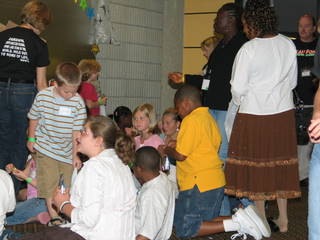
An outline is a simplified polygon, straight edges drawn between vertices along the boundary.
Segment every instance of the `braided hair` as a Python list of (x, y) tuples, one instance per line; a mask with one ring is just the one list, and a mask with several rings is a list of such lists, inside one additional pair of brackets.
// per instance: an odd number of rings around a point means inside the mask
[(249, 32), (257, 34), (257, 37), (262, 37), (266, 35), (267, 34), (278, 34), (278, 25), (277, 18), (275, 13), (274, 8), (270, 7), (270, 4), (268, 0), (248, 0), (245, 7), (243, 15), (243, 18), (247, 24), (249, 29)]

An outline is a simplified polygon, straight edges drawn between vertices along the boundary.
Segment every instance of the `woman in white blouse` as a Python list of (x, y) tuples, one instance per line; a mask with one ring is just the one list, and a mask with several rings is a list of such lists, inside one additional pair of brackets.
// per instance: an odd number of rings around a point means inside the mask
[(297, 76), (296, 50), (292, 41), (277, 32), (277, 23), (274, 11), (265, 0), (248, 0), (242, 19), (245, 32), (250, 41), (244, 44), (237, 54), (233, 67), (231, 83), (232, 100), (239, 108), (231, 134), (226, 171), (227, 184), (225, 188), (227, 194), (239, 197), (245, 197), (254, 200), (261, 214), (265, 218), (264, 200), (277, 200), (279, 208), (279, 217), (271, 222), (274, 231), (286, 232), (288, 230), (287, 199), (299, 197), (300, 195), (295, 131), (294, 106), (292, 98), (292, 89), (296, 86)]
[(49, 240), (53, 239), (76, 240), (135, 240), (135, 222), (134, 217), (136, 205), (136, 190), (133, 182), (131, 170), (127, 165), (133, 160), (134, 152), (134, 144), (130, 137), (123, 135), (117, 135), (117, 129), (114, 122), (109, 118), (101, 116), (95, 116), (88, 119), (78, 140), (78, 151), (88, 156), (89, 160), (85, 162), (74, 183), (70, 192), (61, 193), (58, 188), (53, 199), (55, 205), (62, 213), (71, 218), (71, 228), (53, 227), (49, 228), (42, 232), (23, 237), (22, 239), (45, 239)]

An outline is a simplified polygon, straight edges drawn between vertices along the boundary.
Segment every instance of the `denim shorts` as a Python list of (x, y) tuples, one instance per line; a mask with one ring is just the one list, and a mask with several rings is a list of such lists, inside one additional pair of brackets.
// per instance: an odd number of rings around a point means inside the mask
[(174, 221), (176, 236), (180, 238), (186, 238), (195, 237), (199, 230), (202, 222), (207, 221), (211, 221), (215, 218), (219, 216), (220, 209), (224, 194), (224, 189), (223, 187), (204, 192), (200, 192), (196, 184), (192, 189), (184, 191), (179, 191), (179, 196), (176, 202)]

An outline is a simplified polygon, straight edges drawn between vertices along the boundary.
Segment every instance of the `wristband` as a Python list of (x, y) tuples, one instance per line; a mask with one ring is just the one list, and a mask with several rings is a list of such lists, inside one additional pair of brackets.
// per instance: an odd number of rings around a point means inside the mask
[(63, 207), (68, 204), (72, 204), (71, 203), (70, 201), (65, 201), (60, 205), (59, 210), (61, 213), (63, 208)]
[(98, 101), (99, 106), (100, 105), (104, 105), (104, 102), (102, 98), (99, 98)]
[(31, 142), (35, 143), (36, 142), (36, 138), (32, 137), (28, 137), (28, 141)]
[(28, 177), (28, 179), (27, 177), (25, 181), (30, 184), (32, 182), (32, 178), (30, 177)]

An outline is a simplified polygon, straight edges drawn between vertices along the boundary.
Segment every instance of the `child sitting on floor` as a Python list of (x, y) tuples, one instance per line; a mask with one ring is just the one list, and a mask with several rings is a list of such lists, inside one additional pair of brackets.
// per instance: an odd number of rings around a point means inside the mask
[(27, 200), (20, 202), (16, 203), (16, 208), (13, 214), (7, 217), (5, 221), (7, 225), (15, 225), (34, 221), (38, 221), (43, 224), (47, 224), (50, 220), (50, 216), (47, 210), (46, 203), (44, 199), (38, 198), (37, 188), (36, 171), (36, 163), (32, 156), (33, 155), (29, 155), (25, 169), (22, 171), (14, 167), (13, 164), (9, 164), (6, 166), (6, 170), (9, 174), (12, 173), (18, 180), (27, 182)]
[(131, 136), (132, 132), (132, 113), (130, 109), (128, 107), (124, 106), (120, 106), (116, 108), (113, 113), (113, 118), (114, 120), (117, 124), (120, 130), (124, 132), (128, 135)]
[(135, 137), (136, 150), (143, 146), (151, 146), (157, 149), (159, 145), (163, 145), (163, 141), (157, 134), (153, 134), (153, 130), (155, 129), (157, 123), (156, 120), (156, 116), (154, 108), (151, 104), (142, 104), (135, 109), (133, 113), (133, 125), (134, 129), (138, 132), (139, 135)]
[(135, 217), (136, 240), (144, 240), (148, 239), (153, 240), (166, 240), (170, 238), (172, 231), (174, 213), (175, 197), (175, 190), (173, 185), (166, 175), (166, 174), (160, 171), (161, 156), (155, 148), (148, 146), (139, 148), (135, 155), (134, 174), (141, 184), (142, 186), (138, 194), (137, 207)]

